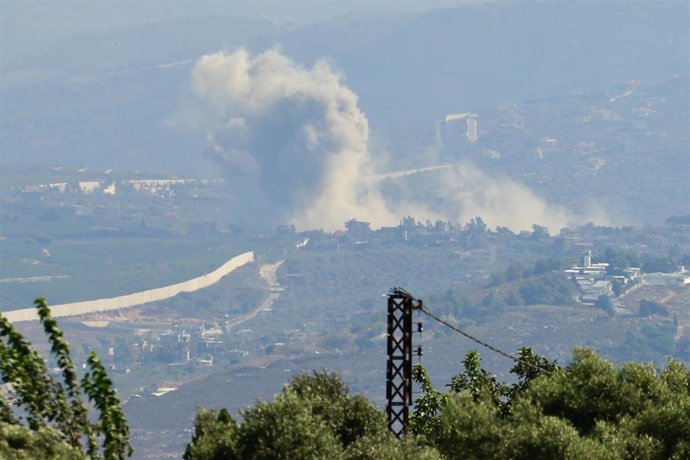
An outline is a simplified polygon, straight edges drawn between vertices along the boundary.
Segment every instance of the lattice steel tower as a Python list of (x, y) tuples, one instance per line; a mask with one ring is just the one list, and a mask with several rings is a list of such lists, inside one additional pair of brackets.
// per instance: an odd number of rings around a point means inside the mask
[(386, 397), (387, 401), (386, 411), (390, 430), (396, 437), (401, 438), (407, 434), (409, 425), (409, 408), (412, 404), (412, 310), (418, 307), (420, 302), (413, 298), (409, 293), (399, 288), (393, 288), (388, 295), (387, 343)]

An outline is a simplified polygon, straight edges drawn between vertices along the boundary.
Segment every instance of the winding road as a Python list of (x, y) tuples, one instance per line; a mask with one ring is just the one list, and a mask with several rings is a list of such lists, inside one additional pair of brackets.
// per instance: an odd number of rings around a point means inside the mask
[(284, 259), (274, 264), (266, 264), (261, 267), (259, 272), (261, 277), (267, 282), (270, 292), (268, 297), (254, 309), (247, 313), (243, 314), (231, 319), (227, 323), (227, 327), (235, 327), (253, 318), (259, 313), (270, 310), (273, 303), (280, 295), (282, 289), (277, 281), (277, 271), (283, 263)]

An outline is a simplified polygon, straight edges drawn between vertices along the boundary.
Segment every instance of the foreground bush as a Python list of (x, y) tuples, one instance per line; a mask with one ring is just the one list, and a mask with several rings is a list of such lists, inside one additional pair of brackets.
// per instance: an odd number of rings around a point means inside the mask
[[(414, 431), (427, 445), (435, 447), (446, 458), (481, 459), (492, 458), (535, 459), (685, 459), (690, 458), (690, 371), (678, 361), (670, 360), (665, 370), (659, 372), (651, 365), (630, 363), (617, 367), (589, 350), (575, 350), (573, 363), (564, 368), (544, 366), (545, 362), (539, 363), (546, 369), (527, 376), (518, 365), (514, 370), (520, 379), (513, 387), (499, 384), (479, 367), (478, 354), (470, 353), (465, 361), (465, 371), (452, 379), (450, 393), (439, 393), (432, 388), (425, 373), (418, 369), (416, 376), (426, 389), (419, 400), (426, 401), (426, 410), (418, 403), (413, 420)], [(535, 359), (526, 348), (520, 354), (529, 361)]]
[(369, 458), (392, 459), (409, 458), (430, 459), (439, 458), (433, 449), (420, 447), (413, 441), (401, 442), (389, 435), (384, 414), (362, 395), (353, 396), (337, 374), (321, 372), (296, 376), (272, 402), (259, 402), (242, 413), (242, 421), (238, 424), (224, 408), (218, 413), (201, 409), (197, 413), (193, 438), (186, 450), (184, 458), (188, 460), (215, 459), (298, 459), (315, 458), (344, 459), (365, 459)]
[[(129, 443), (129, 428), (112, 383), (105, 369), (94, 352), (89, 355), (84, 375), (79, 379), (69, 351), (69, 346), (43, 298), (35, 300), (38, 315), (50, 343), (52, 354), (60, 370), (61, 382), (49, 375), (45, 361), (29, 342), (0, 313), (0, 377), (5, 391), (0, 393), (0, 452), (7, 458), (91, 458), (122, 459), (131, 455), (132, 449)], [(88, 400), (98, 412), (97, 421), (92, 422), (86, 404)], [(13, 409), (10, 398), (18, 408)]]

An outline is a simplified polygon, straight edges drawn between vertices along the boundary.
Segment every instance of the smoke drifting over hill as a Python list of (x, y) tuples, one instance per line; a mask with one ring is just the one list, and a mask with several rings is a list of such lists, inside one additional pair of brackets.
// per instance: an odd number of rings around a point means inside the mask
[(273, 49), (252, 57), (245, 49), (228, 54), (221, 52), (204, 56), (198, 60), (192, 72), (193, 91), (202, 102), (207, 115), (205, 126), (213, 157), (221, 164), (236, 198), (232, 211), (235, 220), (258, 225), (294, 224), (299, 228), (341, 229), (345, 220), (354, 218), (371, 222), (374, 227), (397, 224), (402, 216), (412, 215), (419, 219), (441, 219), (460, 223), (479, 215), (491, 226), (506, 226), (514, 230), (529, 229), (534, 222), (555, 230), (567, 224), (568, 214), (549, 205), (523, 186), (507, 178), (492, 179), (470, 164), (443, 171), (437, 183), (438, 191), (432, 199), (408, 195), (405, 199), (385, 198), (381, 190), (381, 181), (374, 178), (374, 159), (370, 153), (368, 120), (357, 106), (357, 95), (341, 83), (341, 76), (324, 61), (317, 61), (312, 68), (303, 68)]

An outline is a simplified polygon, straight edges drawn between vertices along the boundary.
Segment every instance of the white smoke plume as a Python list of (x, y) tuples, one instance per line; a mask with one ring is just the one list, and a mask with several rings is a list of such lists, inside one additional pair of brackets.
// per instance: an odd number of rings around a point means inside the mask
[(340, 228), (346, 220), (353, 218), (370, 221), (376, 226), (395, 223), (396, 219), (387, 207), (383, 198), (370, 179), (372, 166), (368, 146), (369, 129), (366, 117), (358, 108), (356, 94), (342, 84), (340, 76), (324, 61), (319, 61), (310, 69), (301, 67), (277, 51), (271, 50), (252, 57), (243, 49), (230, 54), (221, 52), (204, 56), (198, 61), (192, 72), (193, 91), (215, 115), (207, 133), (215, 156), (221, 161), (240, 203), (237, 210), (244, 218), (268, 224), (293, 223), (301, 228)]
[(572, 218), (566, 210), (548, 203), (533, 193), (529, 188), (506, 177), (499, 178), (490, 177), (468, 161), (441, 173), (442, 179), (441, 195), (456, 222), (466, 222), (479, 215), (490, 227), (503, 226), (515, 230), (530, 230), (533, 224), (545, 226), (552, 231), (557, 231), (569, 224)]
[(479, 215), (491, 226), (505, 226), (515, 230), (530, 229), (535, 222), (556, 231), (568, 223), (570, 217), (564, 210), (552, 207), (525, 187), (507, 178), (491, 178), (469, 163), (436, 171), (434, 193), (413, 192), (385, 200), (381, 189), (386, 185), (373, 170), (374, 160), (370, 154), (368, 121), (357, 105), (357, 95), (341, 83), (341, 77), (324, 61), (319, 61), (311, 68), (303, 68), (273, 49), (252, 57), (245, 49), (228, 54), (223, 52), (202, 56), (192, 71), (192, 88), (210, 115), (205, 125), (213, 156), (224, 166), (227, 180), (236, 196), (233, 215), (240, 225), (271, 225), (292, 223), (301, 229), (320, 228), (331, 230), (342, 227), (345, 221), (353, 218), (371, 222), (373, 227), (397, 224), (401, 217), (411, 215), (418, 219), (447, 220), (461, 223)]

